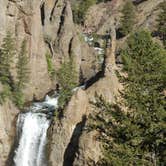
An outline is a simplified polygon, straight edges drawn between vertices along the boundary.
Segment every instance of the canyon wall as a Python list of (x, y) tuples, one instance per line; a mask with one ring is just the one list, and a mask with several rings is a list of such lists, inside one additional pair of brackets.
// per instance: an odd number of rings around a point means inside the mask
[[(93, 107), (89, 102), (95, 100), (96, 92), (110, 102), (114, 102), (115, 98), (118, 94), (118, 90), (122, 88), (118, 81), (114, 71), (116, 67), (112, 67), (112, 65), (108, 64), (109, 68), (105, 75), (96, 79), (96, 74), (99, 72), (100, 66), (98, 62), (95, 50), (86, 43), (82, 34), (83, 27), (74, 25), (70, 1), (66, 0), (0, 0), (0, 46), (3, 40), (6, 35), (7, 31), (11, 32), (16, 42), (16, 51), (19, 52), (22, 41), (25, 39), (27, 40), (27, 48), (29, 60), (30, 77), (24, 92), (26, 101), (38, 100), (43, 98), (46, 93), (55, 88), (57, 80), (52, 81), (49, 76), (48, 71), (46, 57), (47, 51), (51, 56), (56, 71), (64, 61), (73, 58), (76, 65), (76, 68), (79, 78), (81, 73), (82, 80), (85, 82), (94, 77), (95, 79), (86, 90), (79, 88), (73, 95), (70, 102), (65, 108), (63, 118), (59, 121), (57, 118), (50, 128), (48, 136), (49, 142), (49, 160), (50, 166), (66, 166), (75, 165), (73, 166), (95, 165), (102, 155), (100, 146), (100, 143), (95, 140), (96, 132), (87, 132), (86, 127), (88, 115), (93, 112)], [(119, 26), (120, 11), (122, 8), (124, 1), (120, 0), (112, 0), (111, 2), (103, 3), (92, 6), (87, 13), (85, 23), (87, 29), (100, 35), (105, 35), (106, 31), (112, 29), (112, 33), (115, 33)], [(14, 141), (16, 120), (19, 111), (11, 101), (7, 100), (6, 102), (0, 105), (0, 166), (4, 166), (9, 154)], [(156, 24), (156, 15), (159, 13), (158, 6), (163, 0), (148, 0), (139, 4), (137, 9), (138, 14), (137, 22), (134, 28), (145, 27), (153, 31)], [(116, 33), (113, 41), (109, 48), (108, 53), (112, 58), (124, 44), (124, 40), (116, 40)], [(14, 58), (12, 73), (14, 79), (16, 75), (15, 67), (18, 57), (18, 53)], [(4, 88), (0, 85), (0, 91)], [(110, 59), (106, 62), (110, 63)]]
[[(0, 45), (2, 44), (3, 40), (7, 33), (7, 32), (11, 32), (16, 42), (16, 49), (17, 53), (13, 60), (14, 64), (12, 66), (12, 75), (15, 80), (16, 74), (16, 64), (18, 57), (18, 53), (20, 50), (21, 44), (24, 39), (27, 41), (27, 49), (29, 61), (30, 78), (24, 90), (24, 94), (27, 101), (31, 101), (34, 99), (42, 99), (46, 93), (55, 88), (56, 80), (52, 81), (49, 76), (47, 67), (46, 54), (48, 51), (51, 55), (52, 59), (55, 69), (58, 69), (63, 61), (73, 56), (75, 61), (76, 67), (78, 73), (82, 70), (83, 75), (84, 79), (88, 79), (94, 75), (98, 71), (92, 66), (96, 65), (97, 67), (96, 58), (94, 55), (94, 51), (85, 44), (80, 38), (80, 32), (75, 26), (72, 19), (72, 13), (69, 1), (63, 0), (47, 0), (43, 1), (39, 0), (27, 0), (23, 1), (17, 0), (0, 0), (0, 8), (1, 12), (0, 19), (1, 22), (0, 27)], [(6, 102), (0, 105), (0, 150), (1, 154), (0, 160), (1, 166), (3, 166), (8, 155), (13, 142), (15, 129), (12, 127), (16, 125), (16, 118), (19, 111), (10, 100)], [(1, 84), (1, 90), (3, 87)]]

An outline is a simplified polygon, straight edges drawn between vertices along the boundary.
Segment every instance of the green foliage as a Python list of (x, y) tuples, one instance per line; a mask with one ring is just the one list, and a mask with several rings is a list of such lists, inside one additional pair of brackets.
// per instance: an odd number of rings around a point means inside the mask
[(12, 96), (11, 89), (8, 85), (3, 85), (3, 90), (0, 94), (0, 104), (1, 104), (8, 98)]
[(27, 55), (26, 46), (26, 40), (23, 40), (21, 47), (21, 49), (18, 57), (18, 61), (16, 66), (17, 70), (17, 79), (18, 81), (17, 86), (19, 89), (23, 89), (28, 81), (29, 79), (29, 66), (28, 68), (29, 60)]
[(132, 2), (128, 0), (125, 4), (122, 10), (121, 24), (120, 29), (120, 33), (125, 36), (126, 35), (130, 33), (131, 31), (132, 33), (134, 22), (135, 24), (135, 8)]
[(102, 143), (103, 141), (103, 152), (104, 158), (96, 165), (107, 166), (119, 166), (128, 165), (126, 166), (133, 165), (141, 165), (145, 164), (144, 161), (139, 155), (141, 155), (135, 145), (138, 142), (137, 137), (137, 133), (138, 129), (137, 126), (131, 124), (130, 115), (131, 114), (125, 114), (117, 104), (112, 104), (112, 105), (106, 102), (102, 97), (98, 97), (94, 107), (100, 110), (93, 115), (91, 115), (91, 121), (92, 121), (89, 127), (96, 130), (101, 134), (98, 138)]
[(10, 32), (7, 32), (7, 34), (5, 38), (3, 40), (2, 47), (1, 45), (0, 58), (0, 82), (1, 80), (2, 84), (5, 84), (10, 85), (11, 81), (11, 73), (10, 75), (11, 64), (13, 60), (13, 57), (15, 54), (16, 53), (15, 50), (14, 38), (12, 38), (12, 36)]
[(29, 70), (28, 63), (29, 65), (29, 60), (27, 56), (26, 45), (26, 40), (23, 40), (19, 54), (17, 63), (16, 67), (17, 71), (17, 82), (15, 83), (15, 87), (13, 95), (14, 101), (15, 102), (17, 106), (21, 108), (23, 106), (24, 102), (24, 96), (22, 91), (25, 87), (29, 79)]
[(13, 93), (13, 100), (16, 105), (21, 109), (23, 108), (25, 101), (24, 95), (22, 91), (19, 89), (15, 89), (15, 91)]
[(165, 107), (166, 105), (163, 92), (164, 92), (166, 85), (166, 51), (159, 46), (158, 44), (154, 43), (149, 33), (144, 31), (139, 32), (134, 34), (128, 39), (128, 47), (123, 53), (124, 66), (124, 70), (128, 72), (128, 77), (126, 80), (128, 85), (126, 85), (124, 97), (127, 99), (127, 106), (136, 110), (138, 112), (134, 113), (135, 123), (138, 123), (143, 139), (142, 144), (144, 145), (143, 149), (145, 154), (149, 154), (154, 155), (154, 160), (156, 160), (157, 165), (161, 165), (166, 162), (166, 158), (164, 158), (164, 153), (166, 153), (163, 149), (164, 148), (166, 149), (164, 142), (165, 142), (164, 137), (164, 131), (166, 128), (165, 124), (166, 116)]
[(3, 41), (0, 52), (0, 80), (3, 85), (3, 91), (0, 95), (1, 101), (4, 101), (7, 97), (11, 97), (11, 93), (13, 80), (11, 74), (10, 69), (11, 71), (11, 65), (13, 61), (13, 57), (15, 54), (16, 53), (15, 50), (14, 38), (12, 36), (10, 32), (7, 32), (7, 34)]
[(3, 102), (4, 102), (6, 98), (10, 98), (14, 101), (17, 106), (21, 108), (23, 106), (24, 102), (24, 97), (22, 91), (24, 87), (25, 89), (26, 83), (27, 83), (29, 78), (28, 59), (26, 49), (26, 43), (25, 39), (22, 43), (20, 52), (18, 57), (18, 61), (16, 65), (17, 76), (17, 80), (18, 81), (14, 82), (10, 71), (12, 70), (12, 64), (14, 55), (15, 57), (16, 52), (15, 43), (10, 32), (7, 32), (7, 34), (3, 41), (1, 48), (0, 57), (0, 80), (3, 85), (3, 90), (0, 94), (0, 101)]
[(159, 33), (159, 35), (163, 41), (165, 48), (166, 46), (166, 1), (164, 1), (164, 2), (160, 4), (161, 11), (159, 15), (157, 20), (158, 24), (157, 28)]
[(100, 97), (95, 104), (95, 108), (100, 110), (92, 116), (92, 121), (90, 126), (92, 129), (96, 129), (101, 133), (99, 138), (103, 143), (104, 151), (103, 153), (105, 157), (98, 165), (121, 166), (126, 165), (128, 166), (133, 165), (158, 166), (162, 166), (166, 165), (166, 139), (165, 135), (166, 127), (166, 110), (165, 112), (166, 104), (165, 97), (163, 92), (164, 92), (166, 85), (166, 51), (153, 41), (149, 33), (145, 31), (140, 31), (130, 36), (127, 41), (127, 48), (122, 51), (124, 66), (124, 71), (128, 73), (128, 78), (123, 78), (125, 85), (123, 97), (124, 97), (126, 106), (131, 110), (127, 112), (124, 112), (120, 103), (116, 104), (110, 104)]
[(62, 89), (60, 92), (60, 94), (58, 102), (59, 108), (62, 109), (66, 106), (67, 103), (70, 99), (72, 95), (72, 94), (71, 90), (73, 89)]
[(66, 104), (70, 99), (72, 95), (72, 89), (76, 87), (77, 83), (77, 74), (75, 70), (75, 67), (73, 63), (73, 60), (69, 60), (71, 61), (65, 62), (61, 65), (61, 68), (57, 71), (57, 75), (58, 83), (59, 83), (61, 88), (60, 90), (60, 94), (58, 102), (60, 108), (64, 108), (64, 107)]
[(47, 51), (46, 55), (47, 67), (47, 68), (49, 75), (51, 79), (54, 79), (55, 75), (55, 71), (54, 66), (52, 62), (51, 56)]
[(89, 7), (95, 4), (96, 4), (97, 0), (83, 0), (79, 1), (80, 2), (74, 4), (72, 8), (73, 14), (73, 18), (75, 23), (80, 24), (84, 24), (86, 12), (88, 11)]

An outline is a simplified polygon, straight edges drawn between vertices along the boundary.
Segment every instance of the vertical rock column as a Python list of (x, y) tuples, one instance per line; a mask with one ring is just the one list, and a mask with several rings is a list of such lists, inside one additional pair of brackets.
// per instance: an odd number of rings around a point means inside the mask
[(113, 71), (115, 68), (116, 67), (115, 58), (116, 42), (116, 32), (114, 22), (113, 20), (111, 24), (110, 34), (111, 38), (110, 43), (108, 43), (108, 46), (106, 50), (106, 54), (105, 67), (105, 77), (110, 76)]

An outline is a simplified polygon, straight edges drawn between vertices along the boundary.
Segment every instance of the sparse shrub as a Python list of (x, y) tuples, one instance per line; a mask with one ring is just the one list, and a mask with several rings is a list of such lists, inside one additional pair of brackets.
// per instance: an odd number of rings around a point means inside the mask
[(51, 57), (51, 55), (47, 52), (45, 56), (46, 56), (47, 66), (48, 73), (51, 79), (53, 80), (55, 76), (55, 70)]
[(86, 14), (89, 8), (93, 5), (97, 3), (105, 2), (112, 1), (110, 0), (78, 0), (78, 2), (75, 2), (72, 6), (73, 15), (73, 19), (76, 24), (81, 24), (83, 25), (84, 23)]

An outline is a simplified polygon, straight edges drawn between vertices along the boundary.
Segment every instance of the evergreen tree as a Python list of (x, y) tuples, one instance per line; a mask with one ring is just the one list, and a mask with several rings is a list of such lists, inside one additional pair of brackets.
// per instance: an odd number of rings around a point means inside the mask
[(159, 15), (157, 20), (158, 24), (157, 28), (159, 33), (159, 35), (163, 41), (165, 48), (166, 46), (166, 1), (164, 1), (164, 2), (160, 4), (161, 11)]
[(17, 106), (22, 107), (24, 103), (24, 96), (22, 91), (25, 87), (29, 79), (29, 70), (28, 66), (29, 60), (27, 56), (26, 45), (26, 40), (23, 40), (19, 54), (18, 59), (17, 66), (16, 64), (17, 72), (17, 82), (15, 86), (14, 99), (15, 102)]
[(75, 23), (80, 24), (84, 24), (86, 12), (88, 11), (89, 7), (97, 3), (97, 0), (79, 0), (81, 1), (76, 4), (74, 4), (73, 9), (73, 18)]
[(57, 72), (57, 76), (58, 82), (60, 85), (60, 89), (61, 87), (60, 91), (59, 102), (58, 100), (59, 106), (60, 108), (64, 108), (64, 107), (69, 100), (72, 95), (72, 91), (74, 87), (75, 88), (77, 84), (77, 72), (75, 71), (75, 67), (73, 63), (73, 60), (72, 59), (67, 62), (64, 62), (61, 66), (61, 67)]
[(125, 4), (122, 10), (122, 15), (120, 23), (121, 21), (120, 32), (120, 33), (125, 36), (126, 35), (131, 32), (132, 32), (134, 24), (135, 18), (135, 8), (132, 2), (128, 0)]
[(98, 165), (107, 166), (139, 165), (152, 166), (162, 166), (166, 165), (166, 110), (165, 112), (166, 104), (165, 97), (163, 92), (164, 92), (166, 85), (166, 51), (157, 44), (153, 42), (152, 38), (148, 32), (144, 31), (137, 32), (129, 37), (127, 43), (127, 48), (122, 52), (124, 65), (124, 71), (128, 73), (128, 77), (124, 79), (124, 92), (123, 96), (125, 100), (125, 103), (129, 111), (125, 112), (121, 110), (121, 103), (111, 105), (100, 98), (95, 105), (100, 111), (92, 117), (93, 121), (91, 127), (97, 129), (101, 134), (100, 138), (104, 144), (104, 153), (105, 159)]
[(9, 32), (8, 31), (6, 36), (3, 40), (2, 47), (1, 45), (0, 58), (0, 82), (1, 80), (2, 84), (5, 84), (9, 86), (10, 86), (11, 82), (11, 72), (10, 74), (11, 64), (13, 59), (13, 55), (14, 56), (16, 52), (15, 51), (15, 46), (14, 39), (12, 37), (11, 33)]
[(11, 34), (10, 32), (7, 32), (6, 36), (3, 40), (3, 42), (1, 46), (0, 55), (0, 80), (3, 85), (3, 90), (0, 94), (0, 102), (2, 103), (6, 98), (11, 96), (13, 88), (13, 81), (10, 70), (11, 70), (11, 65), (13, 61), (13, 56), (14, 56), (16, 52), (15, 51), (15, 46), (14, 39)]
[(21, 47), (21, 49), (18, 57), (18, 61), (16, 66), (17, 70), (17, 79), (18, 81), (17, 86), (19, 89), (23, 89), (27, 83), (29, 79), (29, 69), (28, 65), (29, 61), (27, 54), (26, 47), (26, 40), (23, 40)]
[(124, 66), (124, 70), (128, 72), (127, 85), (125, 89), (125, 94), (124, 96), (127, 100), (127, 104), (129, 108), (136, 110), (133, 115), (133, 121), (139, 128), (140, 133), (139, 136), (141, 143), (140, 147), (143, 151), (143, 157), (148, 156), (149, 162), (151, 161), (153, 165), (166, 165), (166, 160), (165, 156), (166, 152), (164, 149), (166, 149), (165, 138), (165, 131), (166, 127), (165, 125), (166, 117), (166, 113), (165, 109), (166, 104), (164, 99), (165, 97), (163, 93), (165, 89), (166, 85), (166, 51), (157, 44), (153, 42), (152, 38), (149, 33), (144, 31), (139, 32), (134, 34), (128, 39), (128, 47), (123, 53)]
[(0, 104), (2, 104), (7, 98), (12, 96), (11, 87), (10, 86), (5, 84), (4, 86), (3, 84), (3, 90), (4, 91), (0, 92)]

